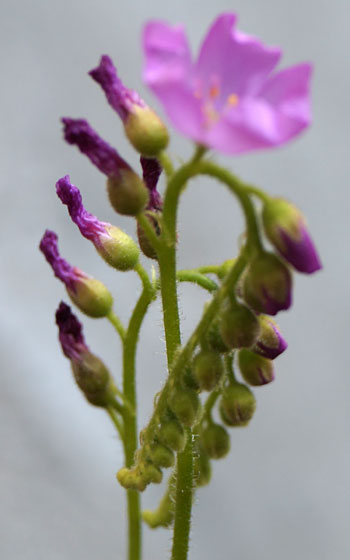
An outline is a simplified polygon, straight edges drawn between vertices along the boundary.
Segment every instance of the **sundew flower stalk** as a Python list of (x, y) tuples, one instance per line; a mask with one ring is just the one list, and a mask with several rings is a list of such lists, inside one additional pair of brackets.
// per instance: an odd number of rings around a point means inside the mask
[[(293, 271), (312, 274), (321, 268), (321, 262), (302, 213), (293, 204), (246, 183), (215, 162), (215, 152), (234, 155), (278, 147), (296, 138), (309, 126), (311, 120), (309, 91), (312, 68), (308, 62), (280, 69), (281, 50), (239, 31), (236, 14), (224, 13), (214, 21), (203, 41), (197, 58), (192, 58), (184, 28), (159, 21), (148, 22), (143, 31), (144, 80), (161, 103), (170, 122), (176, 130), (194, 142), (194, 152), (184, 164), (176, 167), (166, 151), (170, 134), (161, 119), (135, 91), (123, 83), (110, 56), (103, 55), (98, 66), (89, 74), (101, 87), (111, 107), (119, 116), (126, 135), (138, 153), (140, 167), (131, 166), (117, 150), (100, 137), (84, 118), (62, 118), (64, 139), (77, 147), (107, 178), (107, 194), (116, 214), (116, 226), (101, 220), (85, 209), (79, 189), (71, 183), (69, 175), (62, 176), (56, 183), (57, 193), (83, 238), (92, 242), (101, 258), (118, 273), (137, 272), (141, 282), (141, 290), (127, 324), (123, 325), (113, 306), (113, 297), (103, 284), (67, 262), (59, 253), (57, 234), (47, 229), (39, 246), (56, 275), (63, 283), (73, 304), (90, 318), (107, 319), (116, 330), (121, 344), (120, 361), (113, 370), (122, 372), (120, 380), (90, 351), (85, 342), (80, 321), (65, 303), (59, 305), (56, 316), (62, 350), (71, 363), (73, 375), (88, 402), (108, 414), (123, 444), (124, 464), (116, 465), (118, 483), (126, 490), (128, 538), (127, 560), (142, 560), (142, 522), (152, 529), (163, 527), (173, 531), (171, 560), (189, 560), (189, 543), (193, 501), (196, 490), (210, 482), (213, 463), (229, 454), (232, 427), (247, 427), (253, 418), (261, 388), (278, 379), (278, 358), (289, 346), (272, 316), (290, 309), (293, 299)], [(178, 270), (176, 255), (179, 239), (177, 228), (177, 212), (183, 188), (196, 176), (208, 176), (227, 188), (241, 207), (245, 221), (244, 240), (238, 255), (229, 254), (222, 264), (198, 263), (194, 254), (193, 269)], [(157, 297), (161, 298), (168, 369), (147, 425), (139, 428), (137, 424), (136, 353), (143, 320), (150, 305)], [(209, 295), (200, 319), (188, 340), (181, 341), (177, 288), (178, 282), (192, 282)], [(154, 510), (141, 513), (140, 496), (149, 484), (162, 482), (168, 469), (169, 473), (164, 496)], [(136, 222), (137, 240), (133, 240), (118, 228), (118, 214), (128, 216)], [(142, 259), (153, 258), (152, 277), (142, 263)], [(162, 196), (157, 187), (163, 171), (165, 187)]]

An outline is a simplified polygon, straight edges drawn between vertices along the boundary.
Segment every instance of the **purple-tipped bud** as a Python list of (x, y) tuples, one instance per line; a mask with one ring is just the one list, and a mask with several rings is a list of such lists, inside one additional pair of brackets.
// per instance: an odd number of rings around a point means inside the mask
[(262, 356), (271, 360), (274, 359), (284, 352), (288, 346), (277, 325), (271, 318), (263, 315), (258, 316), (260, 327), (260, 334), (253, 348), (254, 352)]
[(233, 384), (224, 388), (219, 407), (219, 411), (222, 419), (226, 425), (236, 427), (243, 427), (247, 425), (253, 417), (256, 407), (256, 400), (251, 390), (246, 385), (236, 382)]
[(106, 95), (108, 101), (118, 114), (123, 122), (126, 134), (133, 146), (141, 153), (147, 156), (153, 156), (157, 154), (167, 146), (168, 140), (168, 134), (164, 125), (157, 115), (151, 110), (135, 91), (126, 88), (118, 76), (116, 69), (110, 57), (106, 55), (101, 57), (99, 66), (89, 72), (91, 76), (96, 82), (100, 84)]
[(275, 315), (281, 310), (286, 310), (291, 306), (292, 298), (291, 290), (292, 288), (292, 280), (291, 275), (288, 269), (278, 257), (271, 253), (264, 252), (257, 255), (251, 262), (243, 278), (242, 287), (243, 297), (247, 304), (259, 313), (265, 313), (269, 315)]
[(59, 329), (59, 339), (64, 355), (70, 360), (74, 377), (77, 384), (82, 391), (89, 402), (94, 405), (103, 407), (108, 405), (114, 395), (114, 389), (110, 378), (109, 371), (100, 359), (91, 353), (85, 342), (82, 330), (82, 326), (75, 315), (71, 311), (70, 307), (63, 302), (61, 302), (56, 312), (56, 323)]
[(119, 213), (126, 215), (135, 215), (142, 211), (146, 205), (149, 197), (148, 192), (141, 178), (137, 175), (123, 158), (119, 155), (117, 151), (101, 138), (92, 128), (86, 120), (78, 119), (63, 118), (65, 140), (71, 144), (77, 145), (81, 152), (84, 153), (97, 168), (108, 177), (107, 184), (107, 188), (110, 201), (114, 209)]
[(309, 274), (321, 269), (322, 267), (318, 254), (307, 229), (305, 219), (303, 215), (294, 205), (283, 199), (279, 198), (270, 198), (264, 205), (262, 216), (265, 232), (268, 238), (282, 256), (298, 271)]
[(79, 189), (70, 182), (69, 174), (56, 182), (56, 191), (63, 204), (67, 205), (69, 213), (73, 221), (78, 227), (82, 235), (93, 243), (96, 249), (104, 260), (113, 267), (121, 271), (133, 269), (138, 262), (139, 254), (139, 249), (132, 239), (120, 229), (108, 223), (99, 221), (95, 216), (86, 211), (83, 205), (81, 195)]
[(257, 354), (249, 350), (243, 349), (239, 351), (238, 358), (239, 367), (243, 378), (249, 385), (258, 386), (268, 384), (274, 380), (274, 370), (272, 361)]
[(72, 266), (59, 255), (58, 244), (58, 236), (52, 231), (46, 230), (39, 247), (52, 268), (56, 277), (60, 279), (65, 285), (69, 296), (82, 312), (86, 313), (89, 317), (105, 317), (110, 311), (112, 306), (113, 300), (112, 296), (102, 282), (89, 276), (77, 268)]
[(255, 314), (246, 306), (238, 303), (229, 301), (221, 312), (220, 321), (220, 330), (221, 336), (226, 346), (231, 349), (249, 347), (253, 345), (259, 334), (260, 328), (258, 320)]
[(61, 118), (64, 125), (64, 138), (69, 144), (76, 145), (82, 153), (86, 155), (97, 168), (108, 177), (113, 176), (118, 176), (122, 169), (131, 169), (125, 160), (119, 155), (117, 151), (101, 138), (93, 129), (86, 120), (81, 119)]
[(99, 66), (98, 66), (90, 71), (89, 74), (102, 88), (106, 96), (109, 103), (118, 114), (124, 123), (128, 116), (135, 106), (142, 108), (146, 108), (147, 106), (145, 102), (140, 98), (136, 91), (126, 88), (118, 76), (117, 71), (111, 59), (108, 55), (102, 55)]
[(162, 199), (157, 189), (157, 184), (160, 176), (162, 172), (162, 168), (159, 163), (157, 159), (153, 158), (148, 158), (141, 156), (140, 160), (143, 172), (143, 179), (146, 186), (148, 190), (150, 195), (148, 204), (147, 209), (155, 211), (161, 211), (163, 204)]

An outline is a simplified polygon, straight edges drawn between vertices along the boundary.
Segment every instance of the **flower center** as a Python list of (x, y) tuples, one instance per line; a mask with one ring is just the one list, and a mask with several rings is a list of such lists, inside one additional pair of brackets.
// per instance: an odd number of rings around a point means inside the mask
[(213, 78), (209, 89), (207, 95), (204, 96), (202, 87), (197, 88), (194, 93), (194, 96), (202, 101), (202, 108), (205, 118), (205, 126), (209, 127), (217, 122), (225, 111), (237, 106), (239, 102), (239, 96), (232, 92), (226, 99), (224, 104), (219, 109), (217, 101), (221, 93), (220, 85), (218, 84), (218, 80)]

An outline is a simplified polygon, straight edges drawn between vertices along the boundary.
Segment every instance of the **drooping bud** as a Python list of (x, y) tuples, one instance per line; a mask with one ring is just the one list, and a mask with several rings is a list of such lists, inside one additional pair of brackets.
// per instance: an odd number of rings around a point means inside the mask
[(174, 418), (162, 422), (158, 436), (159, 440), (172, 450), (179, 452), (184, 449), (186, 440), (184, 430), (180, 423)]
[(176, 416), (181, 424), (187, 427), (192, 427), (196, 420), (200, 402), (197, 394), (195, 390), (188, 388), (181, 388), (177, 387), (179, 388), (174, 389), (170, 395), (168, 403), (170, 408)]
[(261, 314), (258, 318), (260, 325), (260, 334), (252, 350), (256, 353), (271, 360), (275, 358), (285, 351), (288, 345), (281, 333), (276, 323), (269, 317)]
[(126, 134), (132, 145), (142, 154), (146, 156), (155, 156), (161, 151), (166, 148), (169, 139), (167, 129), (160, 119), (153, 110), (149, 108), (136, 92), (125, 87), (118, 76), (116, 70), (110, 57), (105, 55), (101, 57), (99, 66), (89, 73), (96, 82), (100, 84), (106, 95), (108, 101), (118, 114), (123, 122)]
[(77, 384), (82, 391), (89, 402), (96, 406), (107, 406), (113, 396), (113, 391), (109, 371), (100, 359), (91, 353), (85, 342), (82, 330), (82, 326), (75, 315), (71, 311), (69, 306), (61, 302), (56, 313), (56, 322), (59, 328), (59, 338), (63, 352), (67, 358), (71, 361), (72, 370)]
[(307, 229), (305, 217), (298, 208), (286, 200), (279, 198), (269, 198), (264, 204), (262, 215), (263, 224), (266, 235), (270, 241), (281, 255), (298, 271), (309, 274), (321, 269), (322, 267), (318, 254)]
[(268, 384), (274, 380), (274, 370), (272, 361), (257, 354), (249, 350), (243, 349), (239, 351), (238, 358), (238, 363), (242, 376), (247, 383), (254, 386), (258, 386)]
[(220, 355), (216, 352), (208, 350), (201, 350), (195, 357), (193, 361), (193, 374), (201, 390), (210, 391), (217, 385), (223, 374), (223, 364)]
[(224, 427), (216, 423), (212, 423), (203, 429), (201, 436), (201, 440), (204, 448), (210, 458), (214, 459), (218, 459), (222, 458), (228, 454), (230, 447), (230, 440), (229, 435), (227, 431)]
[(81, 194), (77, 187), (71, 184), (69, 176), (67, 175), (56, 182), (56, 187), (57, 193), (63, 204), (67, 205), (72, 220), (78, 227), (83, 236), (91, 241), (102, 258), (109, 264), (118, 270), (124, 271), (133, 269), (137, 263), (139, 258), (139, 249), (133, 240), (120, 229), (108, 223), (99, 221), (95, 216), (87, 212), (83, 206)]
[(173, 451), (166, 446), (158, 442), (151, 445), (150, 450), (150, 457), (154, 465), (158, 467), (168, 468), (173, 466), (175, 460)]
[(121, 214), (134, 216), (144, 209), (148, 202), (148, 192), (142, 180), (133, 170), (125, 160), (119, 155), (117, 151), (101, 138), (93, 129), (86, 120), (80, 119), (63, 118), (62, 121), (64, 125), (64, 138), (70, 144), (76, 145), (82, 153), (86, 155), (95, 166), (103, 173), (107, 176), (107, 190), (111, 204), (116, 211)]
[(221, 314), (220, 323), (220, 332), (223, 340), (227, 347), (232, 349), (237, 348), (249, 347), (253, 345), (259, 334), (260, 326), (255, 314), (246, 306), (235, 302), (228, 301)]
[(194, 446), (194, 462), (193, 460), (194, 481), (196, 486), (201, 487), (209, 484), (211, 477), (211, 467), (209, 457), (201, 443), (197, 441)]
[(46, 230), (39, 247), (52, 268), (56, 277), (60, 279), (66, 286), (67, 292), (71, 299), (83, 313), (91, 317), (105, 317), (110, 311), (112, 307), (113, 301), (112, 295), (102, 282), (89, 276), (77, 268), (72, 266), (59, 255), (58, 246), (58, 236), (52, 231)]
[(292, 282), (291, 274), (288, 269), (278, 257), (271, 253), (264, 252), (257, 255), (251, 262), (244, 276), (242, 284), (243, 297), (247, 304), (259, 313), (265, 313), (269, 315), (275, 315), (281, 310), (286, 310), (291, 306), (292, 298), (291, 292)]
[(245, 385), (237, 382), (225, 388), (223, 392), (219, 407), (221, 417), (225, 424), (229, 426), (242, 427), (247, 425), (253, 416), (256, 408), (256, 401), (254, 396), (250, 389)]
[(165, 493), (165, 494), (156, 510), (144, 510), (142, 513), (143, 522), (147, 523), (150, 528), (165, 527), (169, 527), (174, 519), (175, 508), (175, 504), (173, 499), (171, 498), (170, 491)]
[(211, 350), (221, 353), (226, 353), (229, 349), (223, 340), (220, 331), (220, 322), (218, 318), (215, 318), (212, 322), (209, 328), (205, 338), (208, 345)]

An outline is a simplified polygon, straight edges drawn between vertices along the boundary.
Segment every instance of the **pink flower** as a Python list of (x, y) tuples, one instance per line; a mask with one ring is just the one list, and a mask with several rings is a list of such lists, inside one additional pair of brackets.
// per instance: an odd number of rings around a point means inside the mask
[(161, 21), (150, 21), (144, 29), (144, 44), (145, 58), (144, 79), (163, 105), (168, 117), (180, 132), (199, 143), (227, 154), (237, 154), (282, 145), (303, 131), (310, 123), (309, 83), (312, 69), (311, 65), (306, 63), (273, 72), (281, 56), (280, 48), (266, 46), (257, 39), (235, 29), (236, 18), (234, 14), (224, 13), (215, 20), (203, 42), (196, 62), (192, 61), (189, 45), (182, 26), (171, 26)]

